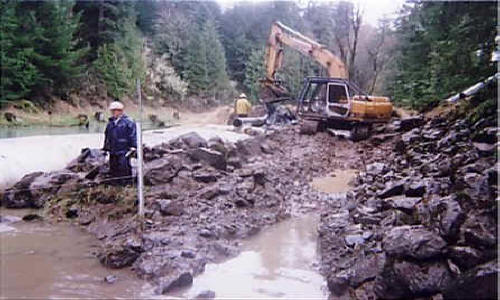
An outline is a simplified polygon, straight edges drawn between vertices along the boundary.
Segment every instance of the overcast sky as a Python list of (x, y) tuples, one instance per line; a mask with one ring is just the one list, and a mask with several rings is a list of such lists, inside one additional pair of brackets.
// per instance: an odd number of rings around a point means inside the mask
[[(375, 26), (377, 25), (377, 20), (385, 15), (391, 17), (402, 5), (406, 1), (402, 0), (350, 0), (350, 1), (358, 3), (363, 7), (364, 11), (364, 22), (368, 23)], [(222, 7), (227, 8), (231, 7), (235, 2), (238, 2), (238, 0), (217, 0), (221, 5)], [(265, 0), (253, 0), (256, 2), (263, 1), (267, 1)], [(328, 0), (318, 0), (321, 1), (330, 1)]]

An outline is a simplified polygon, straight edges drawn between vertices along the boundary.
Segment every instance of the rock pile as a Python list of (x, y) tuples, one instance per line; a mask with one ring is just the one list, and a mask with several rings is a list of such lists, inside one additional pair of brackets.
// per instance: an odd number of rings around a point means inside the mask
[(365, 171), (358, 176), (355, 188), (347, 194), (342, 204), (334, 203), (322, 213), (319, 231), (323, 271), (327, 278), (328, 286), (335, 297), (362, 299), (403, 299), (425, 297), (452, 299), (492, 299), (497, 297), (497, 179), (497, 130), (495, 122), (482, 120), (472, 124), (460, 119), (434, 118), (424, 123), (415, 117), (411, 122), (399, 122), (396, 129), (403, 134), (395, 136), (394, 150), (388, 153), (386, 158), (367, 165)]

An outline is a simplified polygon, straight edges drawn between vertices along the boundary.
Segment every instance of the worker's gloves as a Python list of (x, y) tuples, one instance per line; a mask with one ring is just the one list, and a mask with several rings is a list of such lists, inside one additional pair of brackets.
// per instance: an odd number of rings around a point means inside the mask
[(132, 157), (136, 157), (137, 153), (136, 148), (130, 148), (130, 150), (124, 155), (128, 158)]

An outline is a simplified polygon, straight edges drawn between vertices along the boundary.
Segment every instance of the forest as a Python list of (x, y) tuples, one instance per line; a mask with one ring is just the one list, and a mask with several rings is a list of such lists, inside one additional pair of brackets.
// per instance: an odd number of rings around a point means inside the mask
[[(85, 98), (95, 94), (116, 98), (134, 95), (136, 80), (140, 78), (146, 99), (162, 104), (188, 101), (200, 101), (204, 104), (230, 102), (238, 92), (246, 92), (254, 102), (258, 99), (259, 81), (264, 75), (265, 44), (272, 22), (279, 21), (320, 42), (340, 57), (347, 67), (350, 79), (367, 92), (389, 96), (397, 104), (417, 109), (427, 109), (438, 101), (496, 72), (496, 67), (491, 61), (491, 54), (495, 48), (497, 13), (495, 2), (435, 2), (413, 1), (404, 5), (395, 19), (382, 18), (376, 26), (364, 22), (364, 10), (359, 4), (346, 1), (325, 2), (303, 1), (236, 2), (230, 7), (221, 7), (217, 2), (205, 1), (26, 1), (0, 1), (1, 26), (0, 49), (1, 61), (0, 106), (27, 99), (43, 108), (54, 101), (67, 101), (73, 104), (75, 95)], [(284, 66), (279, 75), (292, 94), (297, 94), (306, 75), (325, 75), (317, 64), (295, 52), (285, 48)]]

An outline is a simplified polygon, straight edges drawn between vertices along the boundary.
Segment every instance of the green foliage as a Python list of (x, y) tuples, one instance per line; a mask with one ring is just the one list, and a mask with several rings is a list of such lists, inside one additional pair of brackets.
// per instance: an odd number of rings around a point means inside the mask
[(395, 72), (391, 83), (394, 100), (401, 104), (418, 109), (423, 109), (452, 94), (457, 92), (494, 73), (496, 68), (489, 61), (490, 54), (494, 48), (494, 39), (496, 32), (496, 3), (490, 2), (420, 2), (411, 7), (406, 5), (396, 23), (397, 36), (399, 41), (395, 63)]
[(34, 48), (26, 47), (30, 37), (21, 34), (21, 23), (16, 15), (16, 2), (12, 1), (0, 1), (0, 8), (0, 42), (1, 78), (0, 83), (0, 101), (5, 104), (9, 100), (21, 99), (31, 92), (31, 87), (38, 81), (41, 75), (36, 67), (30, 59), (34, 54)]
[(84, 66), (79, 62), (87, 50), (84, 48), (76, 49), (74, 35), (78, 28), (79, 24), (79, 15), (73, 15), (72, 12), (73, 3), (66, 1), (52, 1), (43, 3), (40, 8), (36, 10), (33, 16), (35, 17), (35, 41), (34, 50), (36, 54), (34, 57), (34, 63), (37, 67), (42, 75), (44, 80), (41, 84), (47, 82), (54, 90), (56, 94), (65, 93), (73, 86), (77, 79), (84, 75)]
[(94, 61), (93, 65), (96, 71), (98, 77), (105, 85), (110, 96), (117, 98), (121, 97), (133, 88), (133, 75), (131, 71), (128, 67), (128, 62), (123, 50), (119, 48), (116, 44), (112, 43), (110, 44), (105, 44), (99, 48), (98, 54), (98, 58)]
[[(270, 31), (271, 24), (276, 21), (280, 21), (300, 31), (304, 28), (303, 20), (300, 14), (301, 9), (298, 6), (296, 2), (288, 1), (270, 1), (261, 3), (243, 2), (237, 2), (234, 7), (225, 11), (222, 17), (220, 26), (223, 44), (225, 49), (229, 76), (239, 84), (241, 88), (247, 88), (245, 83), (246, 69), (253, 51), (264, 47)], [(284, 60), (285, 67), (290, 63)], [(266, 73), (262, 73), (259, 77), (264, 77)]]
[(85, 69), (80, 60), (85, 53), (86, 49), (76, 47), (74, 34), (78, 30), (79, 22), (79, 15), (72, 14), (73, 3), (65, 1), (23, 3), (12, 1), (2, 1), (0, 5), (1, 15), (1, 48), (0, 52), (2, 64), (1, 100), (14, 100), (29, 96), (36, 96), (47, 91), (57, 94), (64, 94), (75, 85), (77, 79), (83, 75)]
[(106, 42), (99, 47), (97, 51), (97, 58), (93, 63), (93, 70), (97, 77), (105, 86), (110, 96), (119, 98), (134, 91), (136, 79), (144, 80), (145, 72), (145, 67), (141, 52), (142, 50), (142, 39), (140, 34), (135, 25), (136, 17), (132, 3), (119, 3), (114, 5), (110, 3), (106, 3), (105, 8), (111, 12), (110, 17), (100, 21), (106, 25), (102, 32)]
[(265, 59), (264, 55), (265, 53), (264, 49), (260, 48), (261, 49), (254, 49), (251, 53), (245, 71), (245, 75), (244, 86), (248, 92), (248, 96), (250, 100), (258, 100), (261, 86), (259, 79), (263, 79), (265, 72)]
[(226, 70), (226, 63), (224, 49), (219, 39), (214, 20), (209, 20), (202, 25), (201, 30), (193, 32), (191, 34), (190, 42), (187, 48), (183, 75), (189, 83), (190, 92), (194, 93), (217, 96), (224, 92), (229, 86), (229, 79)]

